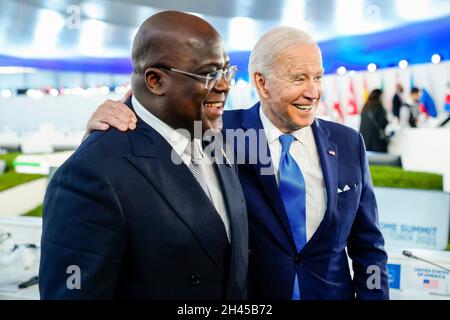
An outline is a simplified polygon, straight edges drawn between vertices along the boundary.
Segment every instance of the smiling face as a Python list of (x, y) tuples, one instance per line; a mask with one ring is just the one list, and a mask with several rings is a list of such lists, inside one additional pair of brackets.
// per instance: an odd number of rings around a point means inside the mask
[[(214, 83), (213, 87), (209, 91), (203, 103), (203, 114), (202, 119), (203, 131), (207, 130), (220, 131), (222, 128), (222, 117), (224, 110), (225, 104), (230, 88), (230, 84), (223, 78), (219, 81)], [(209, 57), (204, 60), (209, 62), (203, 63), (202, 72), (199, 74), (208, 74), (224, 68), (229, 67), (229, 58), (225, 50), (222, 42), (221, 41), (214, 53)]]
[(312, 124), (314, 120), (316, 110), (323, 92), (323, 85), (322, 81), (323, 75), (322, 59), (320, 49), (314, 44), (302, 44), (289, 47), (278, 56), (272, 68), (273, 71), (271, 75), (265, 75), (258, 73), (253, 74), (254, 79), (261, 101), (261, 106), (265, 114), (274, 125), (284, 133), (294, 131)]
[(203, 131), (209, 129), (220, 130), (222, 125), (222, 116), (223, 110), (230, 86), (224, 79), (216, 83), (208, 82), (214, 85), (205, 88), (207, 75), (228, 66), (229, 60), (220, 35), (211, 25), (201, 18), (181, 12), (173, 11), (166, 11), (154, 15), (147, 19), (141, 26), (134, 39), (132, 56), (134, 69), (132, 80), (133, 93), (151, 113), (175, 129), (186, 129), (193, 135), (196, 121), (202, 121)]
[[(223, 79), (217, 83), (210, 89), (205, 89), (205, 79), (193, 77), (171, 71), (167, 71), (167, 75), (171, 77), (171, 84), (168, 95), (168, 100), (172, 117), (175, 116), (184, 123), (176, 127), (188, 128), (191, 132), (195, 121), (202, 121), (203, 131), (210, 129), (217, 131), (222, 128), (222, 116), (225, 103), (228, 93), (230, 89), (230, 85)], [(170, 63), (170, 67), (203, 76), (228, 66), (229, 60), (220, 37), (216, 36), (206, 41), (203, 39), (199, 41), (192, 39), (184, 46), (177, 46), (177, 58), (165, 62)]]

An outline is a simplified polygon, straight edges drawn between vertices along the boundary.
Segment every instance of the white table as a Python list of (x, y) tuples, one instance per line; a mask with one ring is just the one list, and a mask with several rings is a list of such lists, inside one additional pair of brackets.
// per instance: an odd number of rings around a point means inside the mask
[(20, 289), (9, 287), (0, 287), (0, 300), (39, 300), (39, 291), (38, 286), (37, 284), (32, 286), (25, 289)]

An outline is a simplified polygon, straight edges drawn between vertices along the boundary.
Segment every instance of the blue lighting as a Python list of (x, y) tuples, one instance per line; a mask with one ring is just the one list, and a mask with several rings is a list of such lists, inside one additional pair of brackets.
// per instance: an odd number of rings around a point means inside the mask
[[(323, 62), (326, 73), (334, 73), (338, 67), (345, 66), (347, 70), (366, 70), (369, 63), (375, 63), (378, 69), (389, 67), (397, 67), (400, 60), (405, 59), (409, 64), (430, 63), (430, 57), (437, 52), (444, 61), (450, 59), (450, 16), (447, 17), (408, 25), (387, 31), (364, 35), (342, 37), (318, 43), (323, 53)], [(47, 59), (29, 59), (0, 55), (0, 66), (14, 66), (29, 67), (48, 70), (124, 74), (132, 73), (131, 58), (85, 58)], [(229, 52), (231, 63), (238, 65), (237, 78), (248, 80), (247, 67), (250, 51), (240, 51), (238, 52)]]

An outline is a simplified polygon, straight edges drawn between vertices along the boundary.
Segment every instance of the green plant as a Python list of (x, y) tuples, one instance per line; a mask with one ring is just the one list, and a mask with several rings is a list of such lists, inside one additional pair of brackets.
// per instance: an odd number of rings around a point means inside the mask
[(436, 190), (443, 191), (443, 179), (442, 175), (429, 173), (408, 171), (402, 169), (397, 167), (381, 166), (374, 166), (370, 166), (370, 170), (374, 186), (400, 188), (415, 189)]
[(23, 216), (36, 217), (42, 217), (43, 204), (42, 206), (42, 204), (40, 205), (34, 209), (24, 214), (23, 215)]
[(15, 153), (0, 154), (0, 159), (6, 161), (6, 170), (4, 174), (0, 176), (0, 192), (18, 185), (35, 180), (40, 178), (45, 177), (45, 175), (37, 174), (25, 174), (17, 173), (14, 169), (13, 164), (14, 160), (21, 154), (18, 152), (13, 152)]
[(17, 173), (13, 170), (7, 172), (0, 176), (0, 192), (24, 183), (28, 182), (41, 178), (45, 177), (45, 175), (35, 174), (23, 174)]
[(18, 155), (19, 157), (20, 153), (18, 152), (14, 152), (12, 153), (0, 154), (0, 160), (6, 160), (6, 172), (9, 171), (14, 170), (13, 166), (13, 162)]

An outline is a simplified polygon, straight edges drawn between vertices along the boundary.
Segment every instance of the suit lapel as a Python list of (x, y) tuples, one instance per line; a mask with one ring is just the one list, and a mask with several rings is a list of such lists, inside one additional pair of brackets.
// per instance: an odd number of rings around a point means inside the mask
[(223, 197), (226, 205), (230, 226), (230, 238), (231, 248), (230, 271), (228, 281), (227, 297), (231, 297), (236, 296), (236, 292), (240, 292), (239, 284), (245, 283), (245, 279), (247, 274), (248, 248), (248, 231), (247, 218), (245, 204), (241, 191), (241, 187), (234, 167), (230, 163), (233, 158), (232, 154), (226, 152), (224, 146), (217, 141), (217, 146), (215, 150), (222, 150), (214, 153), (215, 161), (215, 167), (221, 187)]
[(312, 125), (312, 129), (316, 144), (321, 166), (326, 189), (327, 199), (327, 208), (323, 219), (318, 228), (310, 240), (306, 244), (305, 249), (313, 245), (320, 237), (320, 235), (334, 219), (337, 203), (338, 173), (338, 162), (339, 152), (336, 144), (330, 140), (330, 136), (328, 130), (321, 121), (316, 119)]
[[(186, 165), (184, 165), (177, 154), (172, 154), (172, 148), (155, 130), (146, 124), (142, 120), (138, 119), (137, 129), (129, 133), (135, 156), (129, 156), (128, 159), (147, 179), (160, 193), (197, 238), (207, 253), (222, 271), (223, 270), (222, 259), (223, 252), (221, 248), (228, 245), (226, 233), (222, 222), (213, 205), (193, 176)], [(172, 156), (182, 164), (177, 165), (172, 162)]]
[[(273, 169), (271, 166), (271, 157), (267, 139), (259, 114), (260, 106), (258, 102), (256, 105), (246, 111), (241, 126), (245, 129), (255, 129), (256, 131), (258, 141), (257, 148), (258, 155), (257, 159), (257, 163), (252, 165), (256, 175), (264, 191), (269, 202), (273, 208), (284, 229), (290, 240), (288, 251), (292, 250), (293, 245), (295, 249), (295, 243), (292, 234), (289, 221), (283, 204)], [(261, 152), (264, 152), (267, 151), (267, 156), (270, 160), (270, 164), (266, 164), (262, 163), (260, 158)], [(248, 157), (250, 148), (247, 142), (245, 150), (247, 158)]]

